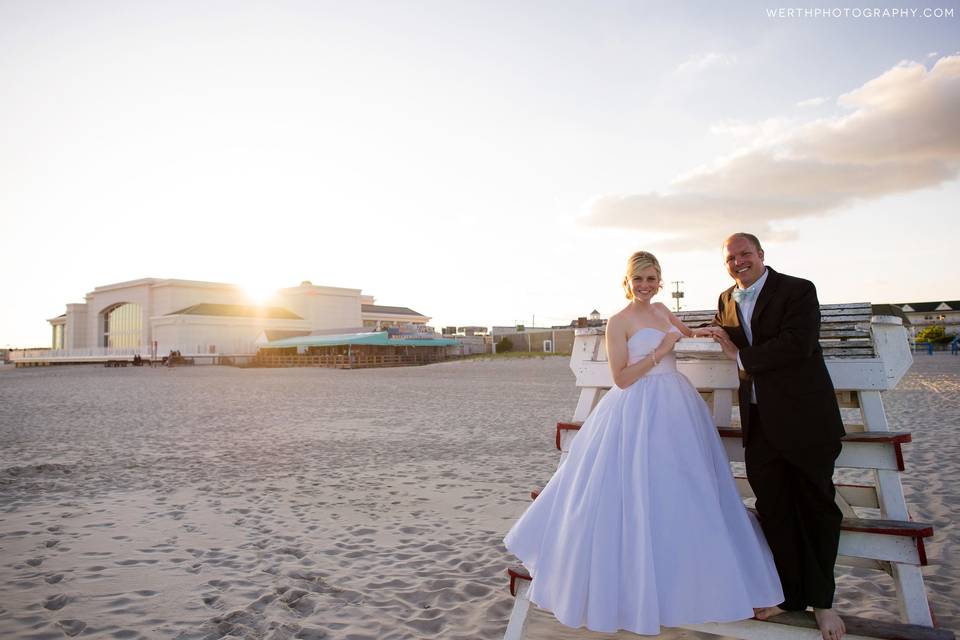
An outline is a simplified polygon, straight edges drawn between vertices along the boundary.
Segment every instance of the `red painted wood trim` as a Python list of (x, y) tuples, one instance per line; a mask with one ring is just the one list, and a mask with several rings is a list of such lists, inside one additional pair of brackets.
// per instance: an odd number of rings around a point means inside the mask
[[(835, 483), (834, 487), (844, 487), (864, 489), (874, 489), (877, 488), (873, 485), (846, 484), (846, 483)], [(740, 480), (748, 480), (747, 476), (743, 475), (734, 474), (734, 478)]]
[[(848, 434), (841, 439), (845, 442), (859, 442), (897, 445), (896, 450), (899, 469), (904, 470), (902, 455), (899, 445), (912, 442), (912, 434), (908, 432), (869, 431)], [(581, 428), (583, 422), (556, 422), (556, 447), (560, 450), (560, 435), (562, 431), (575, 431)], [(733, 427), (718, 427), (718, 432), (721, 437), (728, 438), (742, 438), (742, 429)]]
[(742, 439), (742, 430), (738, 428), (728, 427), (719, 427), (718, 432), (721, 438), (735, 438)]
[(555, 442), (557, 450), (561, 450), (561, 431), (574, 431), (579, 430), (583, 423), (581, 422), (557, 422), (556, 427), (556, 438)]
[[(872, 431), (870, 432), (861, 432), (848, 434), (842, 438), (842, 442), (857, 442), (898, 445), (912, 442), (912, 435), (907, 432), (898, 432)], [(742, 429), (733, 427), (719, 427), (718, 432), (722, 438), (742, 438)]]
[(856, 432), (848, 434), (843, 438), (843, 441), (850, 442), (878, 442), (898, 444), (908, 443), (912, 442), (912, 434), (908, 432), (867, 431), (863, 432)]
[(898, 471), (905, 471), (905, 465), (901, 445), (898, 441), (895, 445), (895, 453), (897, 464)]
[(841, 525), (842, 529), (846, 531), (915, 538), (922, 539), (933, 535), (932, 525), (920, 523), (883, 520), (844, 518)]
[(532, 580), (532, 578), (525, 568), (521, 567), (514, 568), (510, 567), (507, 571), (510, 581), (510, 592), (512, 596), (516, 597), (516, 590), (517, 580)]
[[(910, 521), (858, 518), (843, 518), (841, 525), (841, 529), (846, 531), (914, 538), (920, 541), (933, 535), (933, 527), (929, 524)], [(756, 508), (749, 509), (756, 514)], [(926, 559), (924, 551), (922, 558)]]
[(927, 558), (925, 550), (925, 546), (923, 538), (917, 537), (915, 540), (917, 548), (921, 566), (928, 566)]

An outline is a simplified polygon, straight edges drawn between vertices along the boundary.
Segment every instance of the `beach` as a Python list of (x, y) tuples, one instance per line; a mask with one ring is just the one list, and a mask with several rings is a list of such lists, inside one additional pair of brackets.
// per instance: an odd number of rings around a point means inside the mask
[[(211, 366), (108, 369), (89, 365), (0, 371), (0, 637), (48, 639), (69, 637), (209, 639), (499, 639), (512, 607), (504, 569), (514, 564), (501, 539), (529, 501), (529, 491), (544, 484), (557, 465), (553, 425), (572, 416), (578, 393), (566, 357), (470, 360), (407, 368), (345, 371), (325, 369), (245, 369)], [(904, 488), (915, 520), (933, 523), (936, 536), (926, 544), (930, 565), (924, 571), (931, 603), (941, 626), (955, 630), (960, 622), (960, 563), (954, 559), (960, 535), (951, 517), (960, 502), (960, 357), (917, 355), (914, 366), (896, 390), (883, 394), (892, 429), (913, 432), (913, 442), (905, 446)], [(890, 578), (872, 572), (840, 573), (837, 604), (841, 611), (895, 621), (896, 605)], [(629, 637), (568, 631), (543, 612), (533, 613), (528, 638)], [(697, 634), (669, 630), (666, 635), (678, 638)]]

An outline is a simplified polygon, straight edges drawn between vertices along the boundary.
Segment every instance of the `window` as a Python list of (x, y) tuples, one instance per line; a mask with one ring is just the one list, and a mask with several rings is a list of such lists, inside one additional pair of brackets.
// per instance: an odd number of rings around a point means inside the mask
[(102, 346), (116, 348), (136, 348), (141, 346), (142, 341), (142, 313), (140, 305), (132, 303), (122, 303), (106, 310), (103, 319), (103, 339)]

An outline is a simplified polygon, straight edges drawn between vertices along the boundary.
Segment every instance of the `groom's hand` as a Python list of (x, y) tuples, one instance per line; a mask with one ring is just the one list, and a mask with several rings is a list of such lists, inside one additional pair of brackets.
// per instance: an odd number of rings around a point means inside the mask
[(739, 350), (730, 338), (728, 334), (721, 328), (717, 328), (718, 330), (713, 333), (714, 340), (719, 343), (725, 355), (730, 359), (736, 361)]
[(724, 331), (721, 327), (715, 326), (707, 326), (703, 327), (700, 327), (693, 330), (694, 337), (714, 337), (718, 332), (723, 333)]

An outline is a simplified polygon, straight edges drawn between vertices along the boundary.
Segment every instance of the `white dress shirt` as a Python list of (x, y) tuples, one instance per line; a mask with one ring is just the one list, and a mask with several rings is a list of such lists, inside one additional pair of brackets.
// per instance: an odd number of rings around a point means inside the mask
[[(752, 345), (753, 339), (752, 335), (751, 318), (761, 291), (767, 278), (769, 272), (765, 269), (763, 275), (752, 285), (747, 289), (752, 291), (753, 295), (736, 304), (741, 324), (747, 339), (748, 343)], [(756, 404), (757, 400), (755, 390), (755, 386), (751, 383), (751, 403)], [(737, 363), (740, 370), (745, 370), (738, 351), (737, 358)]]

